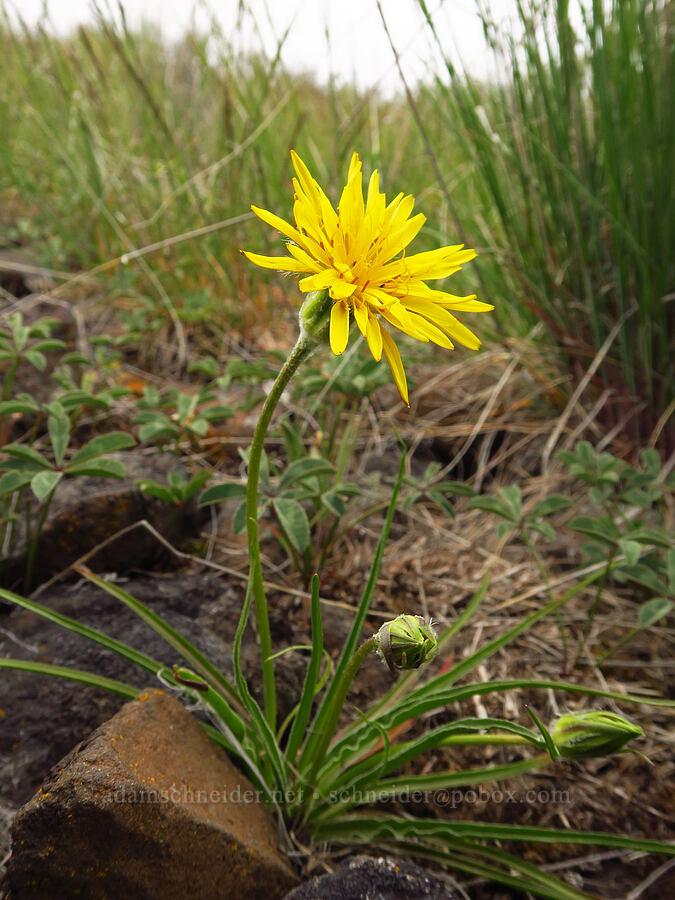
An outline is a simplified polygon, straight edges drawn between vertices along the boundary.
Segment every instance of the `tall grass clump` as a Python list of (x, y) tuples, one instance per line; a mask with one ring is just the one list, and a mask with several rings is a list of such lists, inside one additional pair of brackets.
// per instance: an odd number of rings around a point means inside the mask
[[(272, 57), (254, 43), (243, 53), (238, 31), (257, 33), (254, 4), (243, 4), (229, 29), (213, 18), (204, 30), (190, 32), (172, 44), (150, 26), (131, 31), (124, 17), (99, 14), (95, 24), (58, 38), (47, 20), (34, 28), (11, 22), (0, 0), (0, 209), (5, 208), (4, 240), (27, 246), (49, 267), (74, 273), (94, 270), (118, 309), (139, 308), (141, 317), (164, 317), (170, 330), (178, 322), (205, 330), (219, 324), (219, 335), (278, 317), (279, 289), (269, 290), (270, 275), (252, 275), (241, 265), (238, 248), (252, 242), (250, 197), (258, 197), (265, 206), (283, 215), (288, 202), (288, 150), (293, 147), (314, 165), (325, 183), (338, 185), (344, 158), (357, 146), (368, 167), (387, 166), (392, 190), (407, 173), (406, 159), (423, 157), (420, 140), (404, 104), (387, 102), (374, 90), (366, 93), (345, 85), (318, 86), (309, 74), (291, 74), (279, 58), (287, 35), (280, 35)], [(427, 188), (431, 179), (421, 172), (413, 189)], [(154, 331), (148, 321), (135, 322), (143, 331)]]
[[(643, 415), (633, 418), (633, 428), (647, 438), (673, 397), (672, 307), (675, 263), (672, 214), (675, 135), (672, 112), (673, 16), (660, 0), (589, 0), (571, 12), (568, 0), (549, 0), (537, 5), (518, 1), (517, 37), (502, 37), (483, 12), (485, 34), (502, 76), (487, 84), (474, 80), (445, 56), (445, 77), (437, 77), (420, 102), (434, 101), (447, 129), (452, 129), (474, 161), (472, 208), (463, 207), (462, 226), (473, 244), (491, 250), (491, 259), (483, 252), (481, 274), (491, 301), (512, 311), (514, 305), (528, 309), (530, 324), (542, 319), (576, 380), (595, 363), (594, 380), (613, 395), (602, 411), (609, 423), (628, 416), (639, 399)], [(437, 21), (423, 0), (418, 0), (429, 29), (443, 51)]]

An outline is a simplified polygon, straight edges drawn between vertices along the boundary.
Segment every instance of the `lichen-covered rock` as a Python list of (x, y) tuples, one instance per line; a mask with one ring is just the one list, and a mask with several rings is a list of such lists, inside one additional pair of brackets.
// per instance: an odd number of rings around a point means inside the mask
[(18, 814), (14, 822), (12, 850), (8, 868), (12, 900), (96, 900), (126, 898), (137, 900), (209, 900), (283, 897), (298, 880), (280, 848), (281, 834), (275, 821), (250, 784), (180, 703), (160, 691), (151, 691), (128, 704), (62, 761), (29, 803)]
[(284, 900), (362, 900), (366, 898), (393, 900), (452, 900), (454, 896), (443, 882), (415, 864), (403, 860), (383, 857), (375, 858), (357, 856), (348, 860), (335, 872), (312, 878), (287, 894)]

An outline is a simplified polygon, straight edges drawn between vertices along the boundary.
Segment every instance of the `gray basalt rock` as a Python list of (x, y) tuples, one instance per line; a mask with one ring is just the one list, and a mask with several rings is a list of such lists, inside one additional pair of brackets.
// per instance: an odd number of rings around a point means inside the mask
[[(119, 710), (124, 701), (121, 697), (96, 688), (30, 672), (3, 670), (0, 685), (0, 802), (16, 808), (26, 802), (38, 788), (48, 771), (76, 745)], [(174, 573), (162, 576), (148, 576), (121, 580), (116, 583), (164, 618), (209, 657), (215, 665), (231, 674), (232, 668), (229, 647), (200, 622), (204, 609), (218, 608), (223, 616), (235, 618), (242, 602), (237, 592), (217, 577), (202, 573)], [(162, 687), (150, 673), (95, 643), (19, 607), (0, 622), (0, 655), (84, 670), (140, 688)], [(143, 621), (117, 599), (87, 581), (76, 584), (57, 584), (37, 598), (44, 606), (93, 627), (144, 652), (168, 666), (181, 662), (179, 655)]]
[[(145, 456), (140, 453), (128, 451), (110, 455), (124, 464), (126, 472), (125, 479), (87, 477), (65, 478), (58, 485), (40, 538), (33, 571), (32, 588), (52, 577), (120, 531), (143, 520), (148, 521), (162, 536), (171, 541), (197, 536), (208, 512), (199, 508), (195, 499), (180, 508), (143, 493), (137, 485), (137, 479), (148, 478), (164, 484), (170, 472), (187, 473), (176, 458), (168, 454)], [(150, 532), (142, 527), (137, 527), (104, 546), (87, 560), (87, 565), (95, 571), (123, 572), (135, 568), (152, 568), (167, 552)], [(3, 585), (11, 589), (21, 589), (26, 565), (26, 544), (20, 531), (15, 552), (3, 565)]]
[(454, 896), (443, 882), (420, 867), (410, 862), (392, 858), (357, 856), (348, 860), (335, 872), (316, 877), (302, 884), (287, 894), (284, 900), (362, 900), (368, 898), (376, 900), (453, 900)]
[[(29, 672), (3, 670), (0, 680), (0, 802), (17, 808), (31, 797), (48, 771), (80, 741), (119, 710), (124, 701), (120, 696), (88, 686)], [(231, 647), (243, 600), (244, 588), (205, 572), (178, 572), (117, 579), (117, 584), (162, 617), (203, 652), (220, 669), (233, 678)], [(99, 645), (18, 607), (0, 622), (0, 655), (84, 670), (140, 688), (161, 686), (153, 675)], [(119, 600), (83, 579), (79, 584), (55, 584), (36, 598), (48, 608), (84, 623), (143, 652), (169, 667), (182, 661), (178, 653)], [(279, 722), (283, 720), (300, 698), (306, 662), (301, 654), (289, 654), (276, 661), (279, 680)], [(241, 661), (253, 694), (262, 702), (259, 649), (253, 640), (247, 639)], [(274, 641), (283, 645), (284, 639), (276, 634), (272, 615)]]
[(413, 863), (403, 860), (384, 857), (355, 856), (343, 863), (337, 871), (315, 877), (286, 894), (285, 900), (361, 900), (365, 897), (375, 900), (451, 900), (457, 895), (451, 893), (442, 881)]
[(298, 882), (280, 847), (281, 837), (277, 824), (250, 784), (179, 702), (160, 691), (149, 691), (125, 706), (60, 763), (15, 820), (8, 878), (12, 900), (97, 900), (119, 898), (139, 900), (197, 900), (281, 898)]

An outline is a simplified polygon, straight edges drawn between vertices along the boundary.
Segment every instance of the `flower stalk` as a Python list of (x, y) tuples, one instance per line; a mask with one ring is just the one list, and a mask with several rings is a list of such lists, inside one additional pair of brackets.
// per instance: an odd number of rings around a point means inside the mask
[(278, 375), (266, 399), (254, 433), (249, 457), (246, 502), (246, 516), (248, 547), (250, 565), (249, 582), (252, 588), (262, 661), (264, 707), (266, 720), (272, 729), (276, 729), (276, 696), (270, 627), (262, 571), (259, 537), (258, 516), (259, 480), (261, 460), (265, 437), (275, 409), (285, 389), (302, 362), (310, 356), (317, 344), (308, 336), (301, 334)]

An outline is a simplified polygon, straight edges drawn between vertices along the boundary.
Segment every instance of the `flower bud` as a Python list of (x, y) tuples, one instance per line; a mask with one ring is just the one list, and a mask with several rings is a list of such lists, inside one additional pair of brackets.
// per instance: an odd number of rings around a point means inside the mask
[(299, 317), (301, 334), (319, 344), (329, 345), (329, 337), (331, 310), (334, 302), (330, 297), (328, 290), (308, 293), (299, 311)]
[(403, 614), (393, 620), (382, 625), (376, 636), (378, 654), (387, 664), (391, 672), (395, 675), (397, 669), (416, 669), (434, 657), (438, 648), (438, 642), (431, 620), (427, 620), (420, 616)]
[(621, 751), (630, 739), (644, 735), (643, 729), (619, 715), (602, 711), (589, 711), (580, 713), (563, 715), (555, 723), (551, 731), (553, 741), (561, 756), (566, 758), (577, 759), (600, 757)]

